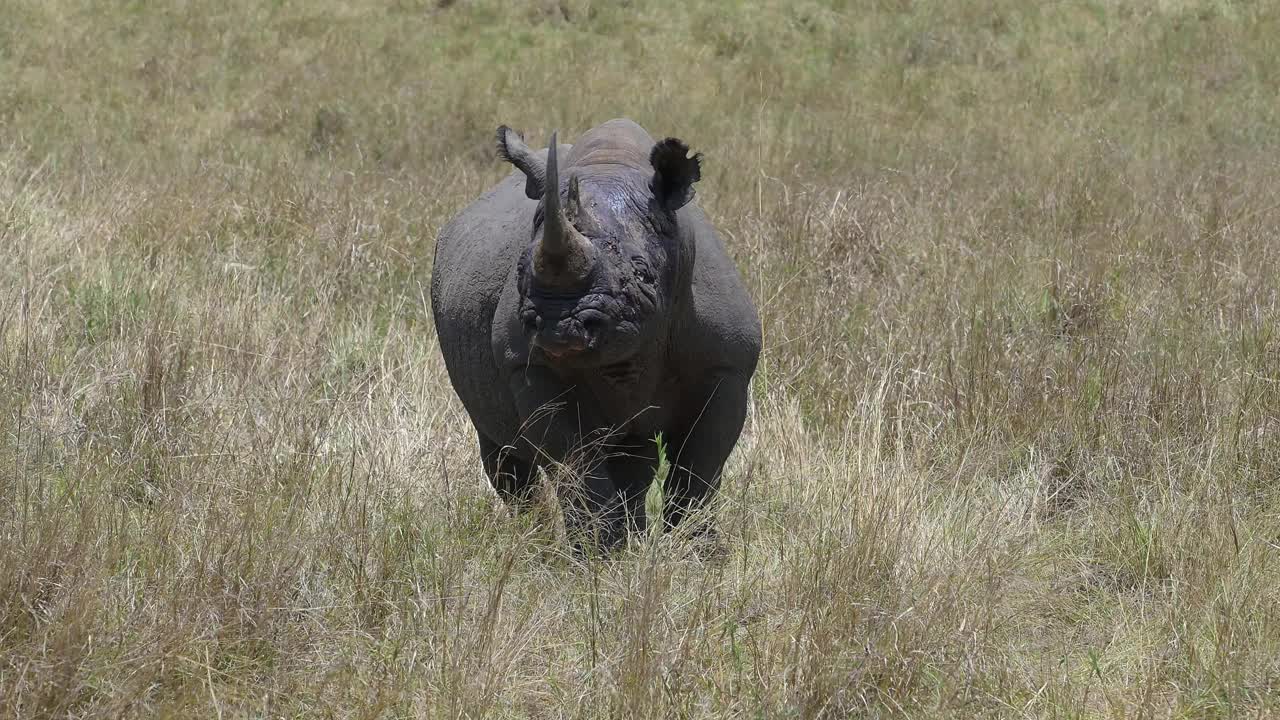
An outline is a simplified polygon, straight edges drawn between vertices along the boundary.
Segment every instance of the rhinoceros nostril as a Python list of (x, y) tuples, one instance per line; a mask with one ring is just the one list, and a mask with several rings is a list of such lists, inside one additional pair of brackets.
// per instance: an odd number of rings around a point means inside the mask
[(598, 334), (607, 328), (608, 322), (608, 318), (603, 314), (596, 311), (585, 311), (579, 314), (578, 319), (583, 329), (587, 334), (592, 335)]

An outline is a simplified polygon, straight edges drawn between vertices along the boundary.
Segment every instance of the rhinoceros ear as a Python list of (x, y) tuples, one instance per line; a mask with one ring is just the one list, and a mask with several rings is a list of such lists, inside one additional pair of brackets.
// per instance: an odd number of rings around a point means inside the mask
[(545, 161), (536, 157), (525, 143), (519, 133), (507, 126), (503, 125), (497, 129), (496, 137), (498, 155), (521, 171), (526, 177), (525, 194), (531, 199), (537, 200), (542, 197), (546, 170)]
[(702, 155), (698, 153), (689, 158), (689, 147), (677, 138), (666, 138), (655, 145), (650, 154), (650, 162), (654, 169), (654, 174), (650, 186), (657, 204), (667, 211), (674, 212), (689, 202), (694, 197), (693, 183), (700, 180), (700, 163)]

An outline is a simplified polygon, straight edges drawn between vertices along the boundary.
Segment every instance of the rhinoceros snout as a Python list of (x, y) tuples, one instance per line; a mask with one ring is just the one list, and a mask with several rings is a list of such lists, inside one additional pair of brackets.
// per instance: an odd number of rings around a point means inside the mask
[(538, 333), (534, 341), (547, 355), (556, 358), (579, 354), (596, 345), (610, 325), (608, 316), (593, 310), (586, 310), (552, 324), (538, 323)]

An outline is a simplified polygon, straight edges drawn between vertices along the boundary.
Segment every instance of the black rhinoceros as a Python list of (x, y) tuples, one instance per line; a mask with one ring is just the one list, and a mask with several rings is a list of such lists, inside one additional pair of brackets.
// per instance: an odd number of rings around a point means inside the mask
[(584, 133), (574, 145), (557, 145), (554, 132), (547, 151), (533, 151), (506, 125), (498, 129), (498, 153), (518, 169), (469, 205), (442, 230), (437, 240), (431, 286), (435, 324), (449, 377), (477, 431), (485, 471), (501, 498), (520, 508), (529, 502), (539, 465), (575, 459), (584, 482), (580, 498), (602, 543), (611, 546), (644, 521), (643, 499), (658, 464), (655, 433), (663, 435), (672, 469), (666, 483), (664, 519), (671, 527), (718, 487), (723, 465), (740, 435), (748, 404), (748, 388), (762, 344), (756, 308), (710, 221), (693, 202), (693, 183), (700, 179), (700, 155), (688, 156), (688, 146), (673, 137), (658, 143), (635, 122), (618, 118)]

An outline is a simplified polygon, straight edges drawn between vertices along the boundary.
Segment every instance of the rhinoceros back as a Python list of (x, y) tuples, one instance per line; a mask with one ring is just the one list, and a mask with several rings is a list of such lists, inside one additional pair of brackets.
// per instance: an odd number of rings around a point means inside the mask
[(537, 203), (524, 195), (524, 177), (516, 171), (469, 205), (440, 232), (437, 241), (431, 281), (432, 310), (442, 352), (451, 383), (480, 432), (501, 442), (511, 436), (518, 424), (511, 396), (500, 376), (491, 345), (492, 324), (499, 299), (528, 237)]

